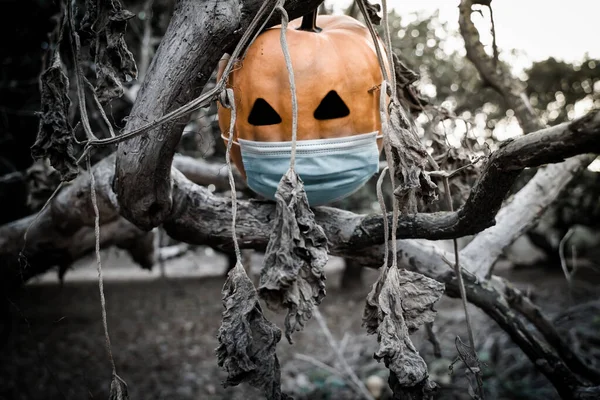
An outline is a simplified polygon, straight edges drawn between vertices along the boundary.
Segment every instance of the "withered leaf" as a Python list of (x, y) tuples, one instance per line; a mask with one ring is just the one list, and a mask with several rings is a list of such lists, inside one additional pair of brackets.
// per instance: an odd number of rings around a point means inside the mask
[(380, 274), (377, 280), (372, 286), (371, 290), (367, 296), (363, 313), (362, 324), (366, 329), (368, 334), (373, 334), (377, 333), (377, 329), (381, 318), (378, 298), (381, 292), (381, 288), (386, 280), (387, 273), (389, 268), (388, 265), (383, 265), (380, 269)]
[(429, 105), (427, 99), (421, 96), (417, 89), (413, 84), (419, 79), (419, 75), (406, 65), (406, 64), (397, 54), (392, 53), (394, 67), (396, 80), (396, 93), (399, 101), (404, 108), (410, 111), (412, 117), (415, 118), (423, 111), (425, 106)]
[(426, 322), (433, 322), (436, 312), (433, 308), (434, 303), (438, 301), (443, 293), (444, 285), (420, 274), (397, 268), (390, 268), (387, 272), (378, 297), (379, 313), (379, 325), (377, 329), (379, 346), (374, 358), (378, 360), (383, 359), (386, 365), (395, 376), (401, 386), (408, 388), (423, 384), (424, 380), (428, 378), (427, 366), (410, 340), (409, 334)]
[(74, 139), (73, 130), (68, 120), (69, 109), (71, 102), (68, 96), (69, 84), (68, 78), (64, 71), (59, 52), (55, 51), (51, 66), (44, 71), (40, 77), (41, 85), (41, 100), (42, 110), (39, 114), (40, 118), (40, 125), (36, 141), (31, 149), (32, 157), (36, 159), (48, 157), (52, 166), (59, 172), (63, 181), (69, 181), (75, 178), (78, 172), (73, 146)]
[(113, 375), (113, 378), (111, 382), (109, 397), (109, 400), (128, 400), (129, 398), (127, 385), (124, 380), (117, 375)]
[(276, 352), (276, 346), (281, 338), (281, 330), (264, 317), (258, 298), (256, 290), (239, 261), (230, 272), (222, 290), (222, 298), (224, 307), (222, 323), (218, 335), (219, 346), (216, 350), (218, 361), (218, 365), (226, 370), (228, 374), (227, 380), (223, 383), (225, 387), (234, 386), (244, 382), (261, 389), (269, 400), (292, 399), (280, 391), (280, 368)]
[(437, 199), (436, 186), (424, 171), (428, 161), (428, 154), (416, 131), (407, 118), (401, 105), (393, 100), (389, 109), (389, 120), (382, 123), (382, 131), (389, 139), (395, 171), (395, 178), (400, 182), (394, 193), (400, 204), (400, 210), (404, 213), (417, 213), (417, 196), (421, 197), (425, 203), (429, 203)]
[(128, 20), (136, 15), (124, 9), (119, 0), (111, 0), (104, 4), (93, 26), (94, 30), (99, 33), (102, 45), (98, 54), (97, 77), (97, 91), (100, 102), (105, 103), (112, 99), (123, 95), (123, 82), (127, 82), (137, 77), (137, 67), (133, 55), (128, 48), (125, 39), (125, 32)]
[(407, 387), (402, 384), (394, 373), (390, 372), (388, 383), (390, 388), (394, 394), (394, 399), (411, 400), (434, 400), (436, 392), (439, 387), (436, 383), (427, 379), (416, 385), (411, 387)]
[(373, 25), (380, 25), (381, 22), (381, 18), (377, 13), (382, 10), (380, 4), (374, 3), (372, 3), (367, 0), (361, 0), (363, 1), (369, 18)]
[(57, 170), (51, 167), (49, 160), (45, 159), (37, 159), (26, 171), (26, 179), (28, 190), (27, 205), (31, 211), (39, 211), (50, 197), (55, 190), (59, 185), (61, 181), (61, 177)]
[(324, 267), (328, 259), (327, 238), (322, 228), (315, 222), (313, 213), (310, 209), (302, 181), (291, 168), (282, 178), (275, 196), (276, 200), (276, 217), (267, 247), (260, 279), (259, 293), (271, 309), (277, 310), (284, 306), (288, 311), (285, 322), (286, 339), (292, 344), (291, 335), (296, 331), (302, 330), (305, 322), (312, 317), (312, 310), (321, 303), (326, 294)]
[(85, 40), (95, 36), (96, 32), (94, 25), (98, 19), (99, 11), (99, 6), (101, 7), (105, 2), (99, 2), (96, 0), (85, 0), (85, 12), (80, 23), (80, 27), (79, 29), (82, 34), (82, 40), (86, 41)]

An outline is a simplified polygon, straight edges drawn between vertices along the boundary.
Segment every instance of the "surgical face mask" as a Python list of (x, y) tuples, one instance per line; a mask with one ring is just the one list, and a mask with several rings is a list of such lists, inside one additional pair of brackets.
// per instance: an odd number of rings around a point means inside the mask
[[(296, 145), (296, 157), (295, 170), (304, 183), (304, 186), (310, 206), (325, 205), (342, 199), (357, 191), (379, 170), (379, 151), (377, 146), (378, 132), (374, 132), (346, 137), (310, 140), (297, 140)], [(260, 142), (240, 139), (239, 143), (248, 185), (253, 191), (273, 201), (280, 180), (290, 167), (292, 141), (280, 142)]]

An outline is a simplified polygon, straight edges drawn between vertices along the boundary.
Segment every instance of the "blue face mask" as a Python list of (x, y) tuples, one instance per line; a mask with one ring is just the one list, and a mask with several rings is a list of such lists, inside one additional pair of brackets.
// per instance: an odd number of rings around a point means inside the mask
[[(340, 138), (307, 140), (297, 140), (296, 145), (296, 159), (295, 170), (304, 183), (304, 186), (310, 206), (324, 205), (343, 199), (361, 188), (379, 170), (379, 151), (377, 145), (377, 132)], [(259, 142), (240, 139), (239, 143), (248, 185), (253, 191), (273, 201), (280, 180), (289, 168), (292, 142)]]

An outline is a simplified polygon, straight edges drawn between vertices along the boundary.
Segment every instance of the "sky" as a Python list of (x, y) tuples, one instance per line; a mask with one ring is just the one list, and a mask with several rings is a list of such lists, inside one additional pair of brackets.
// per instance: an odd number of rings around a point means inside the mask
[[(596, 0), (569, 0), (568, 2), (556, 0), (494, 0), (492, 4), (496, 29), (497, 42), (501, 51), (515, 49), (526, 52), (527, 57), (523, 62), (542, 60), (551, 56), (569, 62), (582, 60), (586, 52), (592, 57), (600, 58), (600, 44), (597, 33), (600, 22), (600, 2)], [(441, 19), (449, 23), (449, 29), (458, 29), (458, 5), (461, 0), (388, 0), (388, 8), (393, 8), (403, 17), (415, 12), (422, 12), (427, 15), (439, 9)], [(487, 35), (489, 26), (487, 12), (484, 19), (476, 13), (473, 18), (482, 36), (482, 41), (491, 43), (491, 36)], [(352, 0), (326, 0), (326, 5), (333, 5), (335, 13), (340, 12), (350, 4)], [(370, 1), (381, 4), (381, 0)], [(515, 66), (520, 69), (526, 64)]]

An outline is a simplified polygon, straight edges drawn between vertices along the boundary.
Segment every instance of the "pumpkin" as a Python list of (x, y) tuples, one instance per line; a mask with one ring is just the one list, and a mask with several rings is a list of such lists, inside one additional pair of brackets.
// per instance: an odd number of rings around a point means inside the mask
[[(343, 15), (338, 16), (324, 15), (318, 17), (318, 29), (314, 25), (317, 16), (315, 11), (311, 16), (295, 19), (288, 24), (287, 39), (295, 79), (298, 107), (298, 121), (297, 140), (334, 138), (362, 134), (381, 130), (380, 111), (380, 85), (383, 79), (372, 37), (366, 26), (352, 17)], [(233, 135), (235, 140), (242, 139), (267, 142), (290, 141), (292, 137), (292, 106), (288, 72), (280, 42), (280, 24), (261, 33), (249, 47), (245, 57), (229, 75), (227, 87), (233, 88), (237, 115)], [(224, 140), (228, 140), (231, 110), (219, 104), (218, 109), (219, 124)], [(231, 159), (244, 178), (246, 177), (239, 147), (234, 145), (231, 150)], [(228, 60), (227, 54), (220, 61), (217, 76), (219, 80)], [(383, 44), (379, 41), (381, 53), (387, 61)], [(377, 140), (380, 153), (383, 145), (382, 139)]]

